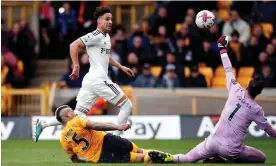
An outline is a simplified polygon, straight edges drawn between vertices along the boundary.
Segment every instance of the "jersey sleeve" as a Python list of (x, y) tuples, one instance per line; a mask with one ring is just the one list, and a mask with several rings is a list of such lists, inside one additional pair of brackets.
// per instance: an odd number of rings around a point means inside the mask
[(88, 120), (87, 116), (80, 116), (76, 118), (78, 119), (76, 121), (77, 125), (85, 128), (87, 124)]
[(270, 126), (270, 125), (267, 120), (268, 119), (264, 116), (264, 112), (263, 109), (261, 109), (256, 113), (258, 114), (254, 115), (253, 119), (256, 124), (257, 124), (260, 129), (264, 130)]
[(226, 77), (226, 86), (228, 90), (229, 91), (230, 91), (232, 87), (238, 84), (236, 80), (235, 75), (234, 75), (231, 62), (227, 54), (228, 53), (223, 53), (222, 55), (221, 53), (221, 58), (225, 73)]
[(90, 33), (86, 34), (86, 35), (79, 38), (83, 43), (86, 47), (95, 45), (96, 43), (96, 37), (91, 33)]
[(269, 133), (269, 136), (274, 137), (276, 137), (276, 130), (271, 127), (273, 126), (269, 125), (270, 126), (266, 128), (265, 131), (268, 135)]

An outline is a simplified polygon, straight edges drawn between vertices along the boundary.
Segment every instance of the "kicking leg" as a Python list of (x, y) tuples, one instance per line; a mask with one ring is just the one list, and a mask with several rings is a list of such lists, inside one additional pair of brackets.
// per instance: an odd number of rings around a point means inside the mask
[[(35, 142), (38, 142), (38, 140), (44, 129), (51, 126), (55, 126), (62, 125), (56, 118), (57, 117), (52, 117), (48, 120), (44, 121), (37, 119), (37, 120), (33, 122), (33, 138)], [(85, 109), (85, 108), (78, 105), (77, 105), (75, 110), (74, 111), (75, 114), (82, 115), (86, 115), (88, 113), (88, 109)], [(66, 107), (64, 106), (68, 107), (70, 106), (64, 105), (59, 107), (58, 106), (57, 110)]]
[[(130, 115), (132, 111), (132, 104), (130, 100), (124, 95), (117, 103), (116, 105), (120, 108), (120, 111), (117, 117), (117, 124), (125, 124), (127, 122), (128, 118)], [(120, 131), (115, 131), (114, 133), (115, 135), (119, 135), (120, 133)]]
[[(91, 107), (93, 103), (94, 103), (98, 96), (94, 94), (88, 90), (85, 90), (81, 88), (81, 89), (77, 97), (77, 103), (74, 113), (80, 115), (86, 115)], [(61, 123), (55, 118), (57, 117), (53, 117), (46, 121), (42, 121), (38, 119), (37, 120), (33, 122), (33, 133), (32, 133), (34, 141), (37, 142), (42, 132), (46, 127), (53, 126), (61, 125)], [(61, 105), (63, 106), (58, 107), (56, 111), (65, 107), (70, 107), (66, 105)]]
[(32, 135), (34, 141), (37, 142), (38, 142), (38, 140), (44, 128), (46, 127), (48, 127), (43, 124), (48, 124), (48, 126), (53, 126), (61, 125), (61, 123), (56, 120), (56, 117), (53, 117), (47, 121), (43, 121), (39, 119), (36, 119), (36, 120), (32, 122), (33, 128), (32, 126), (33, 130)]
[[(118, 85), (110, 80), (105, 80), (107, 81), (102, 81), (95, 83), (95, 85), (93, 87), (94, 93), (101, 97), (105, 100), (112, 104), (117, 106), (118, 108), (119, 106), (120, 111), (117, 117), (117, 124), (124, 124), (127, 122), (128, 118), (132, 111), (132, 104), (131, 102), (124, 93)], [(120, 133), (119, 131), (115, 131), (114, 134), (115, 135), (119, 135)]]
[[(51, 126), (55, 126), (60, 125), (62, 124), (55, 118), (57, 117), (54, 117), (50, 118), (50, 119), (46, 121), (42, 121), (38, 119), (35, 121), (33, 121), (33, 133), (32, 133), (34, 141), (37, 142), (38, 142), (38, 140), (44, 128)], [(61, 109), (65, 107), (69, 107), (67, 105), (63, 105), (59, 107), (58, 106), (57, 110)]]
[(238, 159), (234, 160), (232, 160), (236, 163), (264, 163), (266, 159), (266, 158), (265, 154), (261, 151), (253, 147), (248, 146), (244, 146), (244, 147)]

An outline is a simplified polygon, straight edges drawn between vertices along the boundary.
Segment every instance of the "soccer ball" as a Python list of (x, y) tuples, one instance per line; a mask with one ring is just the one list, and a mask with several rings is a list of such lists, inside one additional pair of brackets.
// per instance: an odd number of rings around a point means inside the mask
[(203, 10), (201, 11), (196, 15), (196, 19), (195, 21), (197, 26), (202, 29), (207, 29), (212, 27), (215, 21), (215, 17), (213, 13), (207, 10)]

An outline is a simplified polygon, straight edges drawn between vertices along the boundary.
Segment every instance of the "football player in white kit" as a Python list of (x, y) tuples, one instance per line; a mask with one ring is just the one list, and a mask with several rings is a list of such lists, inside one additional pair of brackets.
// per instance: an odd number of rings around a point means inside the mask
[[(118, 124), (122, 124), (126, 123), (128, 118), (132, 111), (132, 104), (131, 102), (122, 91), (119, 86), (111, 81), (108, 76), (108, 68), (109, 64), (119, 68), (128, 75), (132, 77), (134, 76), (134, 72), (130, 69), (120, 64), (116, 61), (110, 56), (111, 45), (111, 41), (108, 32), (110, 32), (112, 28), (112, 15), (110, 9), (107, 7), (102, 6), (97, 8), (94, 14), (94, 17), (97, 22), (97, 28), (96, 30), (81, 37), (70, 44), (70, 53), (73, 64), (72, 74), (70, 75), (70, 79), (75, 80), (79, 77), (79, 67), (78, 55), (81, 48), (86, 48), (89, 56), (90, 67), (89, 71), (85, 76), (82, 82), (82, 86), (78, 94), (76, 107), (73, 113), (80, 115), (86, 115), (91, 107), (98, 97), (102, 97), (107, 101), (119, 107), (120, 111), (118, 115), (117, 122)], [(51, 126), (61, 125), (61, 123), (57, 121), (56, 116), (47, 121), (38, 120), (34, 122), (35, 126), (33, 128), (33, 138), (36, 143), (44, 128)], [(114, 134), (118, 135), (119, 131)], [(59, 109), (65, 106), (60, 106)]]

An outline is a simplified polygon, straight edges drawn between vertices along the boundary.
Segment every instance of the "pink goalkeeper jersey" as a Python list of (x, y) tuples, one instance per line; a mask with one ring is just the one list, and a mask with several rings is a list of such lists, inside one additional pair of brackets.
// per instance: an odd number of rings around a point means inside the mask
[(226, 52), (221, 55), (222, 62), (225, 70), (226, 76), (226, 84), (229, 94), (228, 99), (225, 105), (221, 115), (220, 119), (215, 128), (215, 132), (212, 135), (217, 141), (224, 145), (227, 145), (231, 147), (238, 147), (242, 145), (245, 138), (246, 132), (247, 134), (247, 129), (253, 120), (257, 124), (260, 129), (265, 129), (270, 126), (266, 118), (265, 118), (263, 109), (252, 99), (247, 96), (245, 90), (241, 88), (240, 84), (236, 81), (235, 77), (232, 71), (232, 65)]

